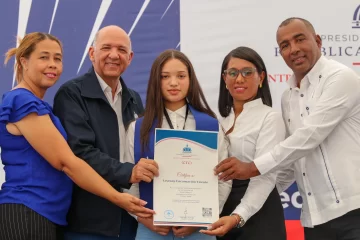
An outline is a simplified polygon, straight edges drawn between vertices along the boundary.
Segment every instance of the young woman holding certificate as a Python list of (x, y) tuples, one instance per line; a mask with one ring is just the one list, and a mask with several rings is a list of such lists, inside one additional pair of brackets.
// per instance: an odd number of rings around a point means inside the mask
[[(285, 138), (285, 128), (281, 114), (271, 109), (272, 103), (265, 65), (261, 57), (252, 49), (245, 47), (240, 47), (231, 51), (225, 58), (222, 65), (220, 82), (219, 111), (224, 118), (222, 124), (230, 141), (229, 154), (232, 158), (227, 159), (227, 164), (236, 164), (239, 158), (251, 162), (257, 157), (271, 150), (274, 146)], [(213, 224), (211, 230), (201, 231), (205, 234), (223, 236), (217, 239), (233, 240), (238, 239), (245, 240), (286, 239), (284, 216), (280, 197), (275, 187), (277, 173), (270, 173), (266, 175), (261, 175), (250, 180), (233, 180), (232, 190), (221, 214), (222, 218)]]
[[(219, 131), (219, 162), (227, 157), (227, 149), (224, 134), (214, 114), (208, 105), (195, 74), (192, 64), (184, 54), (175, 50), (167, 50), (159, 55), (153, 63), (148, 84), (146, 104), (144, 117), (139, 119), (128, 127), (127, 140), (128, 144), (125, 155), (125, 160), (136, 163), (140, 158), (154, 158), (154, 147), (149, 144), (150, 139), (154, 139), (154, 132), (155, 128), (175, 129), (184, 130), (198, 130)], [(199, 240), (215, 239), (215, 237), (209, 236), (199, 233), (199, 228), (193, 227), (180, 227), (158, 226), (153, 226), (153, 218), (143, 218), (137, 217), (139, 224), (136, 239), (139, 240), (194, 239)], [(144, 200), (148, 202), (147, 207), (152, 209), (153, 201), (153, 187), (152, 183), (141, 182), (133, 185), (130, 192), (136, 196), (141, 196)], [(231, 189), (231, 182), (219, 181), (219, 206), (221, 211)], [(167, 171), (163, 169), (159, 171)]]

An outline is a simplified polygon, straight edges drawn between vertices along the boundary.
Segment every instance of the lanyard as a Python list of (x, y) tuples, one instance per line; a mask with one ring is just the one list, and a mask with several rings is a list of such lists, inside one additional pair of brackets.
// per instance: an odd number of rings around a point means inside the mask
[[(174, 127), (172, 123), (166, 110), (165, 108), (164, 110), (164, 114), (167, 122), (171, 129), (174, 129)], [(183, 129), (184, 131), (186, 122), (188, 116), (189, 110), (188, 104), (186, 104), (186, 112), (184, 124)]]

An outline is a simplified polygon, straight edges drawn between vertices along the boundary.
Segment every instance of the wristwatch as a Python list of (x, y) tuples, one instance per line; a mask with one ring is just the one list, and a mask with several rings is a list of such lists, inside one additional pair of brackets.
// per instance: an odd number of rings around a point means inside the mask
[(235, 227), (238, 228), (240, 228), (244, 226), (245, 224), (245, 220), (238, 214), (234, 213), (229, 216), (233, 216), (237, 218), (238, 220), (238, 222)]

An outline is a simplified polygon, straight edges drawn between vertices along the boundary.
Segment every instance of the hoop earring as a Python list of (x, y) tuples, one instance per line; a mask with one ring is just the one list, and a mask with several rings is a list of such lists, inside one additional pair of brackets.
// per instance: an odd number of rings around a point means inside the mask
[(262, 88), (262, 83), (260, 83), (259, 88)]

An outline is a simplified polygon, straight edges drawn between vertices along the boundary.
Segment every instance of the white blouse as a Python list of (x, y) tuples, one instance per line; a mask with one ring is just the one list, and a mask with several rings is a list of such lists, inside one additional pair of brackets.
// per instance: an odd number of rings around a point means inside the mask
[[(186, 122), (185, 122), (186, 110), (186, 105), (181, 108), (175, 111), (173, 111), (166, 109), (170, 119), (175, 129), (183, 129), (185, 123), (185, 129), (186, 130), (196, 130), (196, 123), (194, 117), (190, 110)], [(127, 137), (125, 153), (125, 162), (135, 163), (134, 154), (134, 142), (135, 126), (135, 122), (132, 122), (129, 127), (127, 133)], [(228, 197), (232, 187), (232, 180), (226, 182), (222, 181), (219, 181), (219, 212), (221, 212), (224, 205)], [(218, 139), (219, 147), (218, 151), (219, 161), (220, 162), (228, 157), (228, 144), (225, 139), (224, 132), (219, 125), (219, 130)], [(125, 191), (137, 197), (141, 196), (139, 195), (139, 184), (132, 184), (131, 188)], [(162, 126), (161, 128), (166, 129), (170, 129), (170, 127), (166, 120), (164, 115)], [(132, 216), (136, 218), (133, 214)]]
[[(226, 132), (234, 125), (233, 131), (227, 135), (230, 141), (229, 151), (229, 155), (245, 162), (251, 162), (256, 158), (270, 151), (278, 143), (284, 140), (286, 132), (284, 123), (280, 113), (263, 104), (261, 99), (258, 99), (245, 103), (242, 111), (235, 121), (235, 112), (232, 110), (228, 117), (225, 118), (220, 122)], [(274, 188), (276, 180), (276, 172), (270, 172), (267, 174), (258, 176), (250, 179), (249, 185), (243, 198), (233, 213), (238, 214), (246, 221), (258, 211), (263, 205)]]

